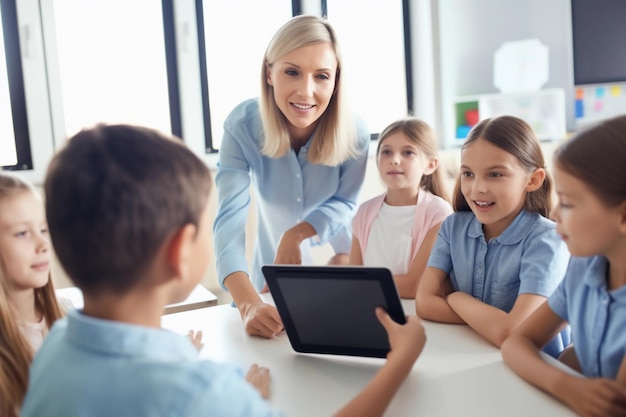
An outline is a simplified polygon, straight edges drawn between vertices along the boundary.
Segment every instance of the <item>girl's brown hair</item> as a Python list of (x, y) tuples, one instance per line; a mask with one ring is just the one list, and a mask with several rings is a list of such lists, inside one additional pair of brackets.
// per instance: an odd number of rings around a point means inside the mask
[[(5, 416), (17, 417), (27, 390), (29, 369), (34, 353), (29, 343), (19, 328), (10, 296), (10, 291), (2, 256), (0, 256), (0, 415)], [(57, 301), (52, 281), (50, 278), (47, 284), (41, 288), (35, 289), (35, 307), (44, 317), (48, 328), (63, 315)], [(15, 175), (0, 172), (0, 200), (10, 198), (18, 193), (29, 192), (36, 193), (33, 187)]]
[(555, 164), (560, 169), (575, 177), (585, 183), (600, 200), (609, 207), (614, 207), (626, 201), (626, 176), (623, 171), (626, 166), (626, 115), (621, 115), (595, 124), (581, 131), (568, 140), (555, 151), (554, 158)]
[[(540, 168), (545, 169), (545, 162), (541, 147), (532, 128), (522, 119), (512, 116), (501, 116), (494, 118), (486, 119), (477, 124), (470, 132), (462, 147), (462, 150), (478, 139), (482, 139), (513, 155), (529, 173)], [(524, 205), (526, 211), (548, 217), (551, 209), (552, 195), (552, 179), (546, 170), (546, 175), (541, 187), (534, 191), (527, 193)], [(471, 210), (461, 191), (461, 179), (460, 174), (456, 181), (453, 199), (453, 207), (455, 211), (471, 211)]]
[[(379, 136), (378, 140), (377, 155), (379, 154), (381, 146), (385, 139), (391, 135), (401, 131), (427, 158), (432, 159), (437, 157), (437, 142), (432, 128), (425, 122), (416, 118), (410, 117), (395, 121), (384, 129)], [(440, 170), (436, 169), (431, 175), (423, 175), (421, 181), (420, 186), (433, 194), (438, 196), (449, 202), (449, 197)]]

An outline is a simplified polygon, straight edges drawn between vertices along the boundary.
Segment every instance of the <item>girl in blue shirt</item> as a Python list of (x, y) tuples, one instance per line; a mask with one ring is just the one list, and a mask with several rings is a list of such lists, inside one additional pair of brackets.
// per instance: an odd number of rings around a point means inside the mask
[[(243, 102), (231, 112), (224, 124), (224, 136), (219, 154), (218, 170), (215, 179), (218, 192), (218, 210), (214, 225), (214, 235), (218, 277), (222, 286), (229, 291), (242, 316), (248, 334), (270, 338), (283, 329), (276, 307), (262, 302), (257, 292), (264, 290), (265, 282), (261, 269), (262, 264), (290, 264), (311, 263), (310, 246), (329, 242), (337, 254), (331, 261), (335, 263), (347, 263), (351, 240), (350, 222), (356, 208), (357, 196), (363, 182), (369, 144), (369, 134), (363, 122), (356, 119), (347, 108), (341, 81), (342, 62), (334, 31), (325, 20), (312, 16), (298, 16), (290, 20), (277, 32), (267, 48), (261, 70), (262, 89), (260, 98)], [(252, 267), (248, 270), (246, 259), (245, 236), (251, 184), (255, 190), (258, 226)]]
[[(503, 358), (508, 365), (524, 379), (562, 401), (581, 416), (626, 416), (626, 295), (626, 174), (626, 116), (620, 116), (600, 123), (580, 132), (556, 150), (554, 173), (559, 204), (552, 214), (557, 223), (557, 229), (572, 254), (565, 278), (553, 295), (510, 336), (502, 347)], [(540, 347), (569, 323), (572, 330), (573, 345), (571, 366), (588, 378), (583, 378), (545, 361), (538, 353)]]
[[(447, 323), (466, 323), (498, 348), (510, 333), (515, 328), (550, 296), (563, 276), (569, 257), (566, 247), (556, 232), (554, 222), (548, 219), (551, 204), (551, 180), (546, 170), (541, 148), (531, 127), (521, 119), (509, 115), (483, 120), (472, 130), (463, 145), (461, 153), (461, 174), (457, 182), (453, 200), (454, 213), (444, 220), (417, 292), (416, 311), (422, 318)], [(569, 334), (565, 331), (546, 346), (546, 351), (554, 356), (558, 355), (569, 342)]]

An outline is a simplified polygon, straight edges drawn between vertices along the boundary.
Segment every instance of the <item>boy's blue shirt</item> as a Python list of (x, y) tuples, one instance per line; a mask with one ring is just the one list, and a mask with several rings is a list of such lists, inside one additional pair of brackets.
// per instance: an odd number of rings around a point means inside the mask
[(250, 384), (246, 382), (240, 369), (230, 366), (199, 359), (197, 350), (186, 337), (169, 331), (94, 318), (83, 314), (77, 310), (71, 310), (67, 317), (56, 322), (34, 359), (30, 374), (30, 383), (21, 416), (80, 417), (200, 416), (279, 416)]

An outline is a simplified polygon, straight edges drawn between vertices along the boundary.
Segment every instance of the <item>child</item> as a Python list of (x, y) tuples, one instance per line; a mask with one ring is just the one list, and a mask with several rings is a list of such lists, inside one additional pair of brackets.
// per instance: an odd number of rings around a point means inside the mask
[(353, 235), (350, 256), (350, 264), (372, 266), (383, 266), (391, 269), (400, 296), (404, 298), (415, 298), (419, 278), (423, 275), (430, 252), (435, 241), (441, 222), (452, 212), (438, 169), (437, 145), (432, 129), (424, 122), (415, 118), (407, 118), (392, 123), (379, 136), (377, 152), (377, 164), (380, 176), (387, 187), (387, 192), (362, 204), (353, 220)]
[[(72, 311), (53, 328), (33, 363), (29, 388), (21, 417), (40, 416), (187, 416), (203, 415), (230, 416), (276, 415), (258, 392), (267, 393), (269, 378), (266, 368), (253, 366), (247, 377), (259, 392), (231, 367), (197, 359), (197, 352), (188, 338), (160, 329), (161, 315), (165, 304), (182, 301), (201, 279), (208, 264), (211, 220), (208, 203), (211, 177), (207, 166), (180, 142), (150, 129), (122, 125), (97, 127), (79, 132), (51, 161), (45, 183), (46, 206), (53, 245), (62, 265), (84, 296), (84, 310)], [(378, 317), (388, 331), (392, 350), (387, 361), (370, 383), (339, 415), (381, 415), (397, 389), (411, 369), (424, 344), (424, 332), (417, 317), (410, 317), (406, 325), (396, 324), (379, 308)]]
[[(530, 126), (521, 119), (509, 115), (483, 120), (472, 130), (463, 145), (461, 153), (461, 174), (456, 184), (453, 205), (456, 212), (444, 221), (428, 262), (428, 266), (417, 291), (416, 311), (422, 318), (449, 323), (466, 323), (493, 344), (499, 347), (512, 330), (535, 310), (554, 290), (563, 276), (569, 257), (567, 249), (556, 232), (554, 222), (548, 219), (551, 203), (551, 180), (544, 167), (544, 160), (540, 146)], [(569, 335), (566, 329), (560, 338), (555, 338), (546, 348), (551, 355), (557, 356), (569, 342)]]
[[(572, 255), (565, 277), (552, 296), (511, 335), (502, 346), (502, 354), (505, 362), (521, 377), (559, 399), (581, 416), (601, 415), (626, 416), (626, 255), (626, 177), (623, 172), (626, 165), (626, 116), (620, 116), (603, 122), (578, 133), (556, 150), (554, 173), (559, 204), (552, 214), (557, 223), (557, 232), (561, 235)], [(568, 323), (571, 327), (573, 342), (579, 369), (587, 378), (581, 378), (545, 362), (538, 353), (540, 347)]]
[(0, 416), (18, 416), (28, 385), (28, 372), (34, 352), (39, 348), (50, 327), (62, 314), (56, 299), (52, 282), (50, 278), (50, 246), (43, 203), (41, 199), (30, 185), (16, 176), (0, 171)]

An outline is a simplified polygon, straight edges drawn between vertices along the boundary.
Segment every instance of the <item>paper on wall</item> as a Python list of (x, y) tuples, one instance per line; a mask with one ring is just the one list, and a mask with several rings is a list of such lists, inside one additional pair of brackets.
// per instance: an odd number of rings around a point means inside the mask
[(547, 46), (543, 44), (537, 39), (528, 39), (503, 43), (494, 54), (494, 84), (502, 93), (535, 91), (540, 90), (549, 78), (549, 51)]

